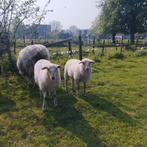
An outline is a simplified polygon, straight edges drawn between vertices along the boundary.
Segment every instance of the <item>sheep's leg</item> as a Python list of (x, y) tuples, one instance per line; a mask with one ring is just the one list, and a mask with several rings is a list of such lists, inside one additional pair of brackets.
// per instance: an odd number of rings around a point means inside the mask
[(47, 108), (47, 105), (45, 101), (46, 97), (46, 93), (43, 93), (43, 100), (42, 109), (43, 111), (47, 110), (48, 106)]
[(52, 95), (50, 91), (50, 89), (47, 94), (48, 94), (48, 98), (51, 98), (52, 100)]
[(42, 92), (40, 90), (40, 99), (42, 99)]
[(74, 79), (72, 77), (72, 85), (73, 93), (75, 88), (74, 83)]
[(56, 93), (56, 89), (55, 91), (54, 89), (53, 94), (54, 100), (53, 98), (54, 102), (54, 106), (56, 107), (58, 105)]
[(65, 78), (65, 91), (68, 92), (68, 80), (69, 79)]
[(86, 95), (86, 82), (84, 82), (84, 95)]
[(79, 81), (76, 81), (77, 89), (77, 95), (79, 96), (80, 85)]

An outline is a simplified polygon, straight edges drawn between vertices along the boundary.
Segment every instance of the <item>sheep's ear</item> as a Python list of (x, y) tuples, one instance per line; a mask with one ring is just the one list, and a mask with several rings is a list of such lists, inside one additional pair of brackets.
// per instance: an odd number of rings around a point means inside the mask
[(96, 62), (92, 60), (91, 61), (90, 59), (90, 63), (93, 64)]
[(84, 64), (85, 62), (84, 61), (80, 61), (79, 64)]
[(47, 69), (48, 71), (48, 67), (43, 67), (42, 70)]
[(56, 63), (56, 68), (61, 68), (61, 66), (57, 64)]
[(57, 68), (61, 68), (61, 66), (59, 65), (57, 65)]

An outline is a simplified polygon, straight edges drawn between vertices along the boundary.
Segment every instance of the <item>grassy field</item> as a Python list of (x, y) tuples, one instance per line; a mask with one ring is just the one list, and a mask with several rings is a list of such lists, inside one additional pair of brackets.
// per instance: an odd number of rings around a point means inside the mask
[[(88, 83), (87, 95), (85, 96), (81, 93), (79, 97), (75, 96), (72, 92), (68, 95), (64, 92), (63, 81), (61, 87), (58, 91), (58, 99), (59, 105), (55, 108), (51, 99), (48, 101), (49, 109), (47, 112), (42, 112), (41, 108), (42, 102), (39, 98), (39, 93), (38, 88), (29, 86), (23, 78), (11, 73), (0, 75), (0, 146), (15, 146), (13, 147), (22, 146), (39, 146), (44, 147), (48, 146), (65, 147), (104, 147), (102, 146), (111, 147), (147, 147), (147, 56), (139, 57), (134, 56), (133, 52), (124, 52), (124, 58), (120, 59), (116, 59), (117, 56), (113, 56), (114, 52), (112, 51), (104, 57), (99, 57), (96, 55), (90, 55), (88, 56), (96, 61), (93, 67), (93, 73), (92, 78)], [(52, 60), (63, 65), (67, 58), (60, 58), (57, 60)], [(62, 69), (62, 76), (63, 74), (63, 67)]]

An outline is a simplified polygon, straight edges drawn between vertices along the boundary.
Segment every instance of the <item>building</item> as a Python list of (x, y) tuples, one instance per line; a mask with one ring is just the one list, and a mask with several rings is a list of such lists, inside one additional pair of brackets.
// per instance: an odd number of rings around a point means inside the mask
[(40, 25), (36, 24), (32, 27), (34, 28), (35, 26), (35, 30), (37, 34), (37, 38), (41, 39), (45, 39), (48, 38), (48, 37), (51, 32), (51, 25), (39, 24)]
[(51, 33), (51, 25), (41, 24), (34, 24), (30, 25), (23, 25), (19, 26), (18, 31), (17, 29), (16, 35), (17, 39), (21, 39), (25, 37), (27, 39), (46, 39), (48, 38), (50, 33)]

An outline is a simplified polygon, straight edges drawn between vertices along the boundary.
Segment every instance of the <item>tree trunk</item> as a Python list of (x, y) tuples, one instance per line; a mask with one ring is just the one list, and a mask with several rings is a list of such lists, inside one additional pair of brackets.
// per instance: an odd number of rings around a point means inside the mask
[(16, 62), (14, 62), (14, 60), (12, 58), (11, 49), (11, 45), (10, 38), (9, 38), (7, 46), (8, 60), (10, 71), (17, 73), (18, 73), (18, 70), (16, 66)]
[(11, 52), (11, 48), (10, 43), (11, 45), (10, 41), (10, 39), (7, 45), (8, 56), (8, 60), (10, 67), (11, 71), (13, 67), (13, 64)]
[(16, 42), (15, 38), (13, 43), (14, 49), (14, 54), (16, 54)]
[(135, 33), (133, 32), (131, 32), (130, 35), (131, 44), (134, 44), (135, 37)]
[(13, 41), (13, 46), (14, 54), (16, 54), (16, 37), (14, 32)]
[(24, 48), (26, 45), (25, 36), (23, 36)]
[(130, 40), (131, 44), (134, 44), (135, 40), (136, 24), (136, 13), (135, 15), (132, 11), (131, 15), (132, 15), (130, 19)]
[(116, 41), (115, 39), (116, 33), (112, 33), (112, 43), (114, 43), (115, 45)]

